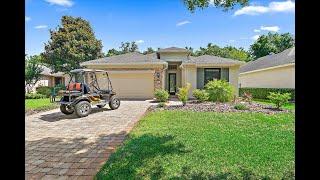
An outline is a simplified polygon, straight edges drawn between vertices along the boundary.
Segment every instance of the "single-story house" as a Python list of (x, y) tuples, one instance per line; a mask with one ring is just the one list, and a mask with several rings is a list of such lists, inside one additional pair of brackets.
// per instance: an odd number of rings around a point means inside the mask
[(87, 68), (108, 70), (112, 85), (120, 98), (153, 98), (155, 89), (164, 89), (173, 95), (177, 93), (178, 88), (186, 85), (186, 83), (190, 83), (192, 85), (189, 96), (192, 97), (192, 90), (199, 88), (200, 90), (209, 80), (216, 79), (224, 79), (231, 83), (236, 90), (235, 95), (238, 95), (238, 75), (240, 66), (243, 62), (236, 60), (230, 59), (207, 55), (196, 57), (191, 56), (191, 52), (185, 48), (169, 47), (171, 48), (160, 49), (154, 53), (145, 55), (138, 52), (133, 52), (125, 54), (98, 59), (85, 62), (81, 64)]
[(281, 52), (277, 54), (273, 54), (256, 59), (258, 60), (248, 62), (240, 67), (240, 72), (239, 77), (240, 87), (266, 88), (295, 88), (295, 47), (292, 47)]
[(52, 71), (51, 69), (45, 66), (42, 66), (43, 70), (41, 73), (41, 76), (39, 81), (32, 87), (31, 91), (34, 92), (35, 92), (37, 87), (42, 86), (54, 87), (55, 86), (59, 84), (65, 84), (65, 77), (64, 73), (60, 72), (56, 73), (51, 73)]

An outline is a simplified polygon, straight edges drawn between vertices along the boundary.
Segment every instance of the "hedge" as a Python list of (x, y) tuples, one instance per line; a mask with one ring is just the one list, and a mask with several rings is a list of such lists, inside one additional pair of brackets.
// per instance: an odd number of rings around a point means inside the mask
[(33, 93), (29, 93), (31, 94), (25, 94), (25, 99), (39, 99), (46, 98), (46, 96), (41, 94)]
[(289, 100), (295, 100), (295, 89), (289, 88), (239, 88), (239, 96), (242, 96), (244, 92), (248, 92), (252, 94), (252, 97), (258, 99), (268, 99), (267, 97), (269, 94), (269, 92), (274, 92), (287, 93), (291, 93), (291, 99)]
[(36, 88), (36, 92), (39, 94), (45, 95), (46, 97), (50, 97), (52, 90), (52, 88), (47, 86), (41, 86)]

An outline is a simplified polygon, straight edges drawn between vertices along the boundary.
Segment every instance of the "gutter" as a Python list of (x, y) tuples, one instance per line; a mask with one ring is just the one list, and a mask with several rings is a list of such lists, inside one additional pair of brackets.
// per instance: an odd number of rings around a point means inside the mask
[(85, 66), (89, 66), (87, 65), (92, 66), (107, 65), (121, 65), (119, 66), (124, 65), (155, 65), (162, 64), (166, 64), (166, 62), (136, 62), (134, 63), (84, 63), (80, 65)]

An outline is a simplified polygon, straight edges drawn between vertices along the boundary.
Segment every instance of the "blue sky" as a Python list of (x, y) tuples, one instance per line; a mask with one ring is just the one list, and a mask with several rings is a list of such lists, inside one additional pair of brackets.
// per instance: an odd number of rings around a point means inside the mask
[(114, 48), (118, 49), (122, 41), (137, 41), (140, 51), (144, 51), (147, 47), (162, 48), (174, 46), (181, 47), (190, 46), (197, 50), (200, 46), (205, 47), (209, 42), (221, 46), (230, 45), (247, 49), (259, 35), (271, 32), (285, 33), (286, 32), (295, 33), (295, 14), (294, 9), (295, 5), (294, 1), (281, 0), (271, 1), (250, 1), (250, 5), (244, 8), (236, 7), (232, 10), (225, 12), (220, 9), (210, 5), (210, 7), (203, 10), (198, 10), (193, 13), (189, 12), (183, 4), (181, 0), (140, 0), (136, 1), (130, 0), (26, 0), (26, 14), (25, 27), (26, 39), (25, 50), (28, 55), (38, 54), (44, 50), (44, 43), (49, 40), (49, 29), (54, 29), (60, 24), (60, 20), (63, 15), (79, 16), (89, 21), (98, 39), (102, 40), (103, 48), (103, 52), (107, 52), (108, 49)]

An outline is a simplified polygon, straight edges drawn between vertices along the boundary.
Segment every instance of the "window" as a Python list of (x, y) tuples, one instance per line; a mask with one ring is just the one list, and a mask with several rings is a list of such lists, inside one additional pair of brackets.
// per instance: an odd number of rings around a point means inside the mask
[(168, 65), (168, 70), (176, 70), (177, 69), (177, 65)]
[(219, 79), (217, 80), (221, 79), (221, 69), (219, 68), (205, 68), (204, 71), (204, 84), (205, 84), (209, 81), (216, 79)]

